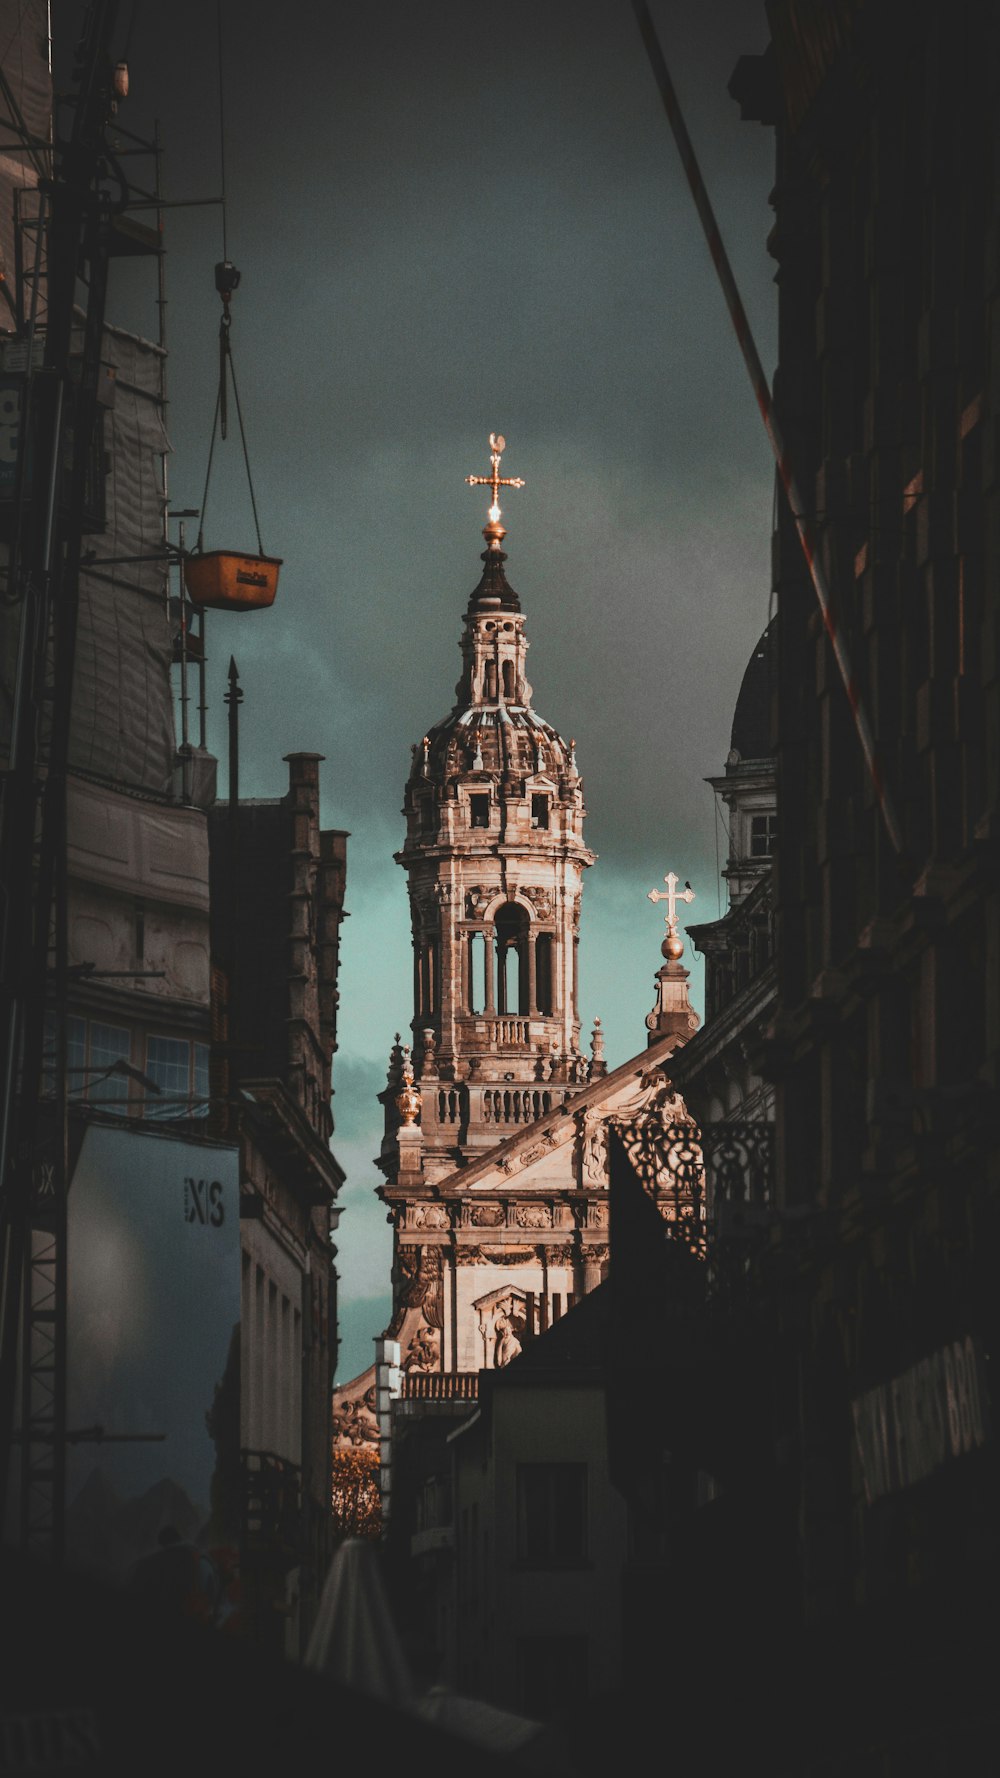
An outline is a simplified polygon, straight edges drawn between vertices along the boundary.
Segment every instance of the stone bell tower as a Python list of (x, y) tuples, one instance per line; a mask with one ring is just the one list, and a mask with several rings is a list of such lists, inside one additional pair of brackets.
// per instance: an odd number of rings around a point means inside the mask
[[(469, 599), (461, 642), (462, 668), (453, 709), (416, 745), (405, 793), (406, 839), (397, 860), (408, 874), (414, 958), (412, 1063), (396, 1045), (385, 1094), (386, 1136), (381, 1164), (390, 1179), (414, 1169), (430, 1185), (542, 1115), (589, 1077), (579, 1046), (577, 955), (583, 869), (595, 859), (583, 842), (583, 789), (573, 749), (534, 709), (526, 671), (525, 621), (518, 596), (506, 578), (498, 490), (524, 483), (499, 475), (504, 439), (491, 434), (491, 474), (466, 480), (492, 489), (482, 576)], [(399, 1099), (406, 1072), (419, 1099), (419, 1136), (416, 1097)]]

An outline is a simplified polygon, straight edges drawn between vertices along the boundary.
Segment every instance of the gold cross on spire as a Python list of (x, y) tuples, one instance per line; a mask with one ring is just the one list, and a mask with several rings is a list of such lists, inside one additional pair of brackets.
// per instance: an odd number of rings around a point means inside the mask
[(465, 478), (467, 485), (477, 485), (490, 486), (493, 498), (489, 513), (490, 526), (494, 528), (494, 534), (504, 535), (503, 530), (499, 528), (501, 510), (499, 504), (498, 496), (500, 487), (522, 488), (525, 484), (522, 478), (505, 478), (500, 475), (500, 458), (507, 445), (503, 436), (491, 433), (489, 439), (491, 458), (491, 474), (487, 476), (469, 475)]
[(669, 934), (675, 937), (678, 923), (677, 902), (691, 903), (696, 897), (688, 882), (682, 892), (677, 893), (678, 876), (672, 871), (665, 876), (666, 892), (655, 890), (647, 892), (647, 898), (655, 904), (661, 901), (667, 901), (666, 925)]

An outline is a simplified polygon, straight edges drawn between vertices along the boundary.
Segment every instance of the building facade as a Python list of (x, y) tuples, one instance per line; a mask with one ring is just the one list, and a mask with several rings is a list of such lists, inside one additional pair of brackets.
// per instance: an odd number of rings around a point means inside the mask
[[(998, 260), (996, 251), (997, 17), (977, 6), (897, 5), (885, 0), (812, 8), (769, 5), (770, 47), (738, 64), (731, 87), (747, 118), (776, 130), (775, 224), (768, 244), (778, 263), (779, 360), (773, 398), (835, 604), (829, 626), (848, 647), (855, 678), (845, 691), (791, 515), (781, 505), (773, 554), (777, 604), (774, 700), (778, 827), (773, 876), (774, 983), (755, 1011), (748, 980), (743, 1037), (774, 1100), (774, 1161), (763, 1215), (737, 1229), (709, 1225), (707, 1264), (691, 1281), (656, 1411), (656, 1446), (632, 1490), (658, 1576), (634, 1602), (636, 1698), (669, 1667), (706, 1731), (687, 1743), (709, 1769), (728, 1770), (750, 1737), (758, 1758), (788, 1773), (962, 1772), (990, 1766), (999, 1729), (983, 1606), (996, 1587), (995, 1291), (1000, 1183), (996, 1126), (1000, 1025), (998, 876), (997, 473)], [(675, 1252), (644, 1272), (641, 1242), (631, 1252), (631, 1285), (664, 1312), (686, 1267)], [(709, 1081), (714, 1025), (722, 1049), (736, 1035), (717, 1003), (701, 1050)], [(709, 1684), (692, 1652), (710, 1635), (715, 1659)], [(859, 706), (874, 735), (875, 771), (863, 751)], [(727, 918), (753, 915), (760, 885)], [(633, 1403), (624, 1369), (611, 1395)], [(726, 1696), (728, 1715), (711, 1717), (711, 1694)], [(655, 1467), (670, 1452), (669, 1482)]]
[[(697, 1024), (687, 999), (687, 975), (673, 956), (664, 965), (646, 1051), (608, 1075), (598, 1021), (587, 1057), (581, 1052), (576, 965), (584, 871), (594, 860), (583, 839), (583, 787), (572, 742), (567, 743), (535, 712), (525, 666), (527, 643), (520, 601), (506, 577), (499, 508), (500, 448), (491, 438), (493, 503), (484, 533), (483, 572), (467, 608), (462, 644), (463, 668), (454, 708), (416, 747), (405, 799), (407, 834), (398, 859), (409, 879), (414, 951), (413, 1047), (393, 1049), (386, 1091), (381, 1189), (394, 1226), (392, 1338), (399, 1341), (406, 1393), (422, 1400), (469, 1399), (480, 1371), (503, 1367), (530, 1338), (598, 1283), (607, 1265), (605, 1125), (609, 1117), (635, 1114), (665, 1092), (660, 1063)], [(348, 1387), (347, 1398), (363, 1399), (371, 1378)]]
[[(66, 200), (65, 157), (55, 128), (46, 7), (4, 7), (4, 120), (11, 137), (0, 163), (0, 272), (3, 278), (0, 569), (8, 618), (0, 636), (0, 793), (6, 826), (18, 786), (11, 745), (12, 712), (26, 709), (18, 629), (26, 610), (26, 540), (41, 528), (27, 416), (45, 413), (46, 389), (76, 390), (87, 353), (99, 360), (97, 413), (83, 499), (69, 498), (69, 474), (53, 478), (53, 508), (62, 570), (56, 656), (68, 653), (71, 684), (56, 710), (50, 658), (42, 658), (31, 687), (44, 687), (36, 736), (46, 808), (61, 808), (48, 780), (65, 780), (65, 820), (50, 823), (55, 888), (37, 1151), (52, 1160), (59, 1210), (31, 1203), (26, 1301), (21, 1304), (24, 1424), (8, 1536), (124, 1582), (164, 1535), (213, 1556), (218, 1592), (210, 1610), (260, 1640), (294, 1653), (323, 1577), (329, 1511), (330, 1393), (337, 1327), (331, 1229), (342, 1174), (330, 1152), (330, 1087), (346, 836), (320, 830), (318, 756), (292, 756), (288, 795), (268, 808), (217, 809), (214, 760), (206, 749), (205, 627), (185, 596), (167, 521), (164, 348), (75, 312), (63, 361), (42, 369), (57, 349), (53, 313), (71, 308), (80, 250), (56, 234), (40, 194)], [(124, 95), (107, 53), (113, 8), (90, 13), (78, 59), (92, 79), (86, 125), (98, 144)], [(163, 235), (130, 214), (85, 237), (96, 289), (119, 253), (159, 255)], [(13, 956), (6, 927), (2, 990), (17, 989), (23, 959)], [(132, 146), (158, 190), (158, 144)], [(29, 908), (44, 872), (15, 883)], [(6, 905), (19, 862), (4, 855)], [(61, 723), (68, 733), (64, 761), (51, 736)]]

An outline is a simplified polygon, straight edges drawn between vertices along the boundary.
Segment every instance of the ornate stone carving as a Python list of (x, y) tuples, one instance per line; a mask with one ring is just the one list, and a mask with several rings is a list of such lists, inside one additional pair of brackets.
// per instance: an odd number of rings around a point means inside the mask
[(335, 1400), (332, 1415), (332, 1427), (334, 1442), (338, 1444), (356, 1446), (366, 1443), (378, 1444), (379, 1432), (376, 1414), (375, 1388), (373, 1384), (361, 1396), (351, 1399)]
[(404, 1126), (412, 1126), (416, 1121), (421, 1109), (421, 1096), (414, 1084), (412, 1065), (408, 1046), (403, 1047), (402, 1088), (395, 1098), (395, 1104)]
[(595, 1202), (587, 1205), (586, 1214), (586, 1227), (606, 1227), (608, 1223), (609, 1209), (606, 1202)]
[(522, 1169), (527, 1167), (550, 1152), (551, 1143), (544, 1140), (522, 1151), (518, 1158), (519, 1165)]
[(572, 1265), (577, 1254), (577, 1251), (573, 1243), (560, 1243), (547, 1246), (543, 1249), (549, 1266), (564, 1265)]
[(493, 1228), (501, 1226), (504, 1221), (504, 1209), (501, 1204), (494, 1202), (473, 1205), (469, 1212), (469, 1223), (474, 1227)]
[[(438, 1246), (400, 1245), (397, 1251), (395, 1271), (396, 1291), (396, 1316), (410, 1308), (421, 1307), (427, 1312), (435, 1296), (440, 1293), (442, 1266), (442, 1253)], [(428, 1319), (440, 1326), (439, 1316), (429, 1314)]]
[(548, 888), (534, 886), (526, 888), (522, 891), (523, 897), (531, 902), (539, 920), (548, 921), (553, 917), (553, 902), (552, 893)]
[(599, 1113), (582, 1111), (576, 1114), (578, 1148), (580, 1157), (581, 1182), (586, 1187), (603, 1187), (607, 1181), (607, 1148), (605, 1122)]
[(419, 1202), (410, 1206), (407, 1215), (407, 1227), (413, 1229), (447, 1229), (450, 1225), (450, 1216), (447, 1206), (433, 1202)]
[(516, 1224), (520, 1227), (528, 1229), (548, 1228), (552, 1226), (552, 1212), (551, 1207), (545, 1204), (518, 1204), (515, 1209), (514, 1215)]
[(481, 920), (495, 892), (481, 885), (475, 885), (468, 889), (466, 896), (466, 907), (467, 917)]
[(422, 1322), (414, 1334), (406, 1356), (402, 1364), (402, 1369), (407, 1372), (426, 1372), (438, 1369), (440, 1361), (440, 1331)]

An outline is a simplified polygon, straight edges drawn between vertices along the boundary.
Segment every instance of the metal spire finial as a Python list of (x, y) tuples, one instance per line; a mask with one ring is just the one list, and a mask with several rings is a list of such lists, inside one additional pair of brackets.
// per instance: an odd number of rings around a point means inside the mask
[(491, 458), (491, 474), (487, 476), (469, 475), (464, 479), (469, 486), (483, 485), (491, 488), (493, 498), (489, 511), (489, 523), (484, 529), (484, 536), (491, 547), (498, 548), (506, 530), (500, 523), (499, 489), (503, 487), (522, 488), (525, 484), (523, 478), (505, 478), (500, 475), (500, 458), (507, 445), (503, 435), (491, 433), (489, 439)]
[(677, 893), (678, 875), (672, 871), (665, 876), (666, 892), (655, 890), (647, 892), (647, 898), (655, 904), (661, 901), (667, 901), (666, 924), (666, 935), (661, 948), (665, 957), (676, 960), (683, 954), (683, 943), (680, 939), (677, 931), (678, 921), (677, 902), (691, 903), (696, 897), (688, 881), (682, 891)]

